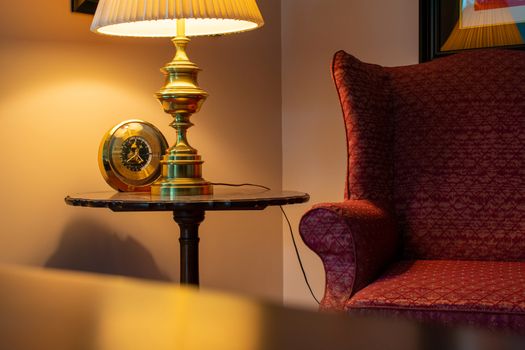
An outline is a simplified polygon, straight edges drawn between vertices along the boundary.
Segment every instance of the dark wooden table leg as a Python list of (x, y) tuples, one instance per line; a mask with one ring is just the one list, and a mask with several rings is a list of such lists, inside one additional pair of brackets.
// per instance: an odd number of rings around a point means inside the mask
[(204, 211), (197, 210), (195, 211), (175, 211), (173, 216), (180, 229), (180, 236), (179, 240), (180, 244), (180, 283), (183, 284), (199, 285), (199, 240), (198, 229), (200, 224), (204, 219), (205, 214)]

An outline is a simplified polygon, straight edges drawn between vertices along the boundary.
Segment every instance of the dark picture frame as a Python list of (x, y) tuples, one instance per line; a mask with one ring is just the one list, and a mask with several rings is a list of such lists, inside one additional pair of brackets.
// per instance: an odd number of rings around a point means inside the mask
[(71, 0), (71, 11), (73, 12), (77, 12), (89, 14), (94, 14), (96, 10), (98, 4), (98, 0)]
[[(456, 40), (451, 46), (449, 40), (465, 29), (458, 29), (460, 19), (461, 5), (461, 0), (419, 0), (419, 10), (420, 14), (419, 29), (420, 34), (419, 39), (420, 43), (419, 61), (424, 62), (428, 61), (462, 51), (480, 48), (495, 47), (517, 49), (525, 49), (525, 43), (516, 44), (517, 39), (507, 45), (487, 45), (476, 47), (462, 47), (461, 40)], [(525, 22), (516, 22), (511, 24), (485, 26), (481, 25), (476, 27), (468, 28), (466, 30), (476, 31), (474, 36), (480, 38), (484, 34), (482, 30), (491, 30), (504, 29), (507, 33), (509, 26), (517, 28), (517, 33), (525, 39)], [(473, 37), (471, 32), (469, 37)], [(518, 6), (523, 7), (525, 11), (525, 6)]]

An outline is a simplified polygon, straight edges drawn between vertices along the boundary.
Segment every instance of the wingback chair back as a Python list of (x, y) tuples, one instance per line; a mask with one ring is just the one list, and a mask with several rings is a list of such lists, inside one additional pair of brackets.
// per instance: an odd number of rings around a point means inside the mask
[(525, 260), (525, 85), (525, 52), (501, 50), (483, 50), (464, 53), (422, 64), (390, 68), (364, 63), (342, 51), (336, 54), (332, 70), (343, 109), (348, 142), (348, 173), (345, 199), (365, 199), (391, 208), (396, 217), (397, 229), (402, 238), (402, 257), (408, 259), (519, 260)]

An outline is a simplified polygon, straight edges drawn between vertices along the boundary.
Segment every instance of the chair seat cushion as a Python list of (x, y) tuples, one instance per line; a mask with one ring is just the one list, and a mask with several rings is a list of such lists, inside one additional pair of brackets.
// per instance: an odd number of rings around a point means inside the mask
[(412, 260), (398, 262), (377, 280), (355, 294), (347, 303), (346, 309), (350, 311), (379, 311), (383, 313), (403, 315), (425, 321), (449, 321), (462, 320), (469, 324), (510, 328), (511, 329), (525, 329), (525, 262), (477, 261), (445, 260)]

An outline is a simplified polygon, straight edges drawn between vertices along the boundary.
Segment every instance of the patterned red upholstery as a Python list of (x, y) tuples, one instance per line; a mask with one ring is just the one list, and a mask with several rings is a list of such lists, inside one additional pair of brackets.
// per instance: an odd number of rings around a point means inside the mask
[(346, 187), (345, 199), (366, 199), (381, 202), (387, 202), (391, 200), (392, 188), (391, 184), (392, 178), (391, 150), (392, 140), (392, 118), (390, 113), (389, 84), (384, 68), (376, 65), (363, 63), (342, 51), (335, 54), (332, 70), (344, 115), (348, 146), (348, 173)]
[(525, 55), (522, 51), (489, 51), (479, 52), (474, 51), (425, 64), (387, 69), (391, 81), (392, 113), (395, 120), (393, 151), (394, 175), (393, 179), (394, 203), (405, 242), (405, 258), (444, 259), (525, 260), (525, 83)]
[[(478, 326), (494, 326), (517, 330), (525, 330), (525, 262), (483, 261), (418, 260), (416, 261), (402, 261), (395, 264), (382, 276), (366, 288), (356, 293), (345, 305), (344, 309), (369, 313), (394, 314), (409, 316), (423, 320), (436, 321), (448, 321)], [(486, 317), (487, 311), (492, 317)]]
[[(344, 203), (320, 204), (304, 215), (299, 228), (303, 239), (323, 260), (327, 278), (325, 294), (320, 308), (340, 310), (352, 308), (362, 299), (365, 308), (373, 308), (371, 300), (393, 302), (391, 306), (382, 309), (423, 319), (440, 319), (436, 315), (444, 311), (425, 300), (433, 295), (409, 288), (411, 303), (403, 306), (400, 300), (392, 300), (375, 287), (378, 276), (397, 260), (413, 260), (413, 268), (400, 273), (399, 279), (386, 279), (394, 284), (404, 280), (403, 273), (419, 271), (426, 279), (441, 262), (456, 266), (458, 274), (439, 275), (441, 283), (460, 288), (467, 270), (496, 268), (508, 269), (505, 284), (495, 277), (490, 284), (490, 292), (511, 304), (510, 308), (500, 308), (490, 297), (474, 300), (455, 293), (449, 304), (455, 306), (453, 318), (485, 319), (487, 325), (509, 325), (503, 318), (516, 325), (525, 313), (523, 298), (513, 299), (504, 291), (496, 293), (499, 286), (525, 295), (522, 263), (525, 259), (525, 83), (525, 52), (501, 50), (476, 50), (412, 66), (387, 68), (362, 62), (342, 51), (335, 54), (332, 70), (343, 111), (348, 142), (348, 173)], [(485, 277), (470, 280), (473, 289), (480, 290), (489, 285)], [(360, 210), (363, 204), (375, 210)], [(460, 308), (468, 304), (477, 307)]]
[[(304, 241), (314, 250), (320, 254), (326, 271), (327, 286), (333, 286), (333, 288), (326, 288), (322, 309), (340, 309), (344, 308), (353, 291), (361, 289), (374, 280), (395, 255), (398, 240), (393, 219), (386, 211), (365, 200), (354, 200), (341, 203), (326, 203), (317, 205), (304, 217), (300, 224), (300, 230)], [(358, 263), (356, 259), (365, 259)], [(363, 254), (356, 255), (356, 251)]]

